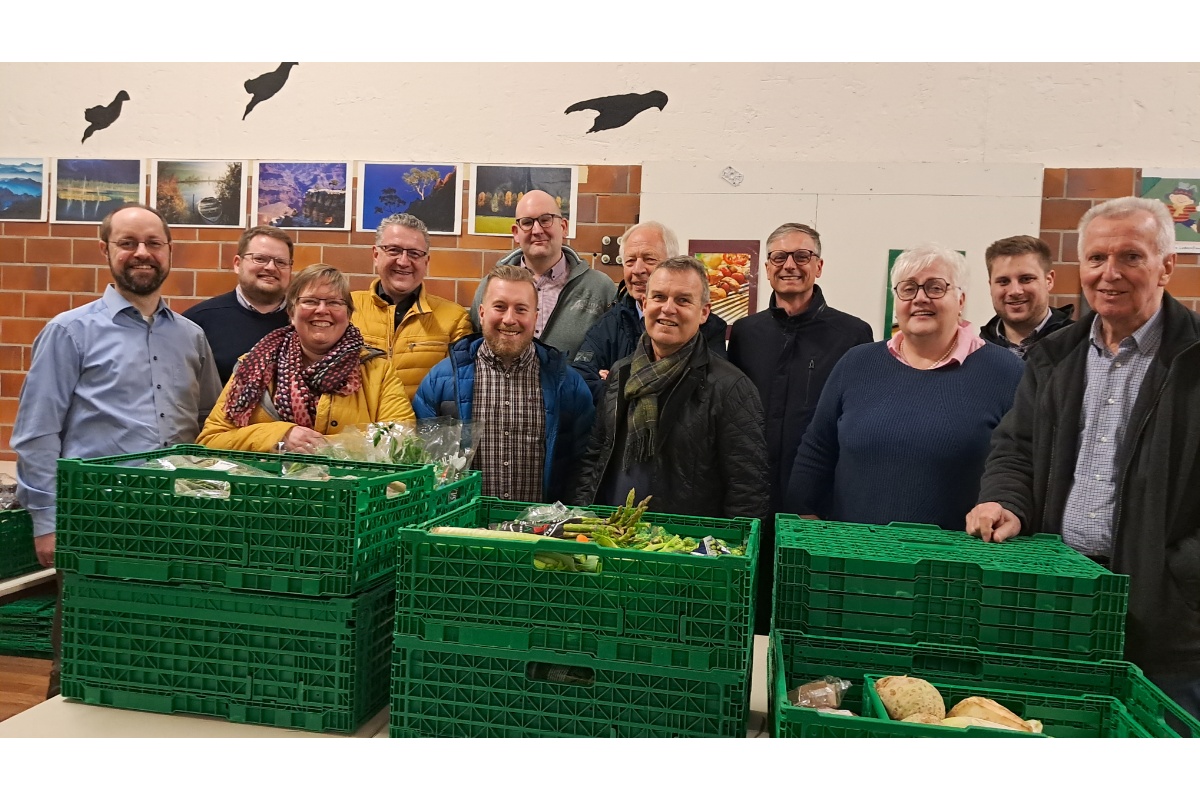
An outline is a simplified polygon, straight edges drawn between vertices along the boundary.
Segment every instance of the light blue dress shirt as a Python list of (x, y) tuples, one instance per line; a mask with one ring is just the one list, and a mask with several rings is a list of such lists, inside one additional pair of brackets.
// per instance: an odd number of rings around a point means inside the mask
[(198, 325), (171, 311), (161, 299), (149, 322), (110, 284), (101, 299), (55, 316), (38, 335), (33, 344), (31, 365), (22, 388), (10, 445), (17, 455), (18, 500), (31, 514), (35, 536), (55, 532), (56, 462), (58, 458), (88, 458), (147, 451), (170, 445), (193, 442), (222, 390), (207, 338)]

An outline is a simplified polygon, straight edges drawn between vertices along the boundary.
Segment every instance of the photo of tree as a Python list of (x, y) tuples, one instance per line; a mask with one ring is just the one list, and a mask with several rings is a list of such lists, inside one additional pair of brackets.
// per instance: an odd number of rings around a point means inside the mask
[(561, 215), (568, 220), (567, 239), (576, 235), (576, 225), (571, 212), (577, 201), (578, 188), (577, 167), (564, 166), (474, 165), (471, 171), (469, 232), (482, 235), (512, 236), (516, 206), (525, 193), (538, 188), (555, 198)]
[(151, 165), (151, 203), (171, 225), (246, 228), (246, 191), (248, 184), (248, 162), (212, 160), (188, 161), (156, 160)]
[(360, 162), (358, 173), (358, 191), (356, 201), (357, 218), (356, 229), (360, 231), (375, 231), (382, 219), (396, 213), (409, 213), (422, 220), (432, 234), (459, 235), (461, 228), (462, 206), (461, 165), (400, 163)]
[(45, 190), (45, 160), (40, 158), (0, 158), (0, 221), (45, 221), (47, 213), (47, 194)]
[(136, 159), (124, 160), (112, 159), (55, 159), (53, 168), (54, 198), (52, 222), (67, 223), (98, 223), (109, 213), (127, 203), (142, 202), (144, 198), (145, 174), (142, 160)]
[(350, 217), (349, 162), (259, 162), (257, 164), (257, 172), (254, 189), (255, 224), (276, 226), (282, 228), (319, 228), (333, 230), (349, 230)]

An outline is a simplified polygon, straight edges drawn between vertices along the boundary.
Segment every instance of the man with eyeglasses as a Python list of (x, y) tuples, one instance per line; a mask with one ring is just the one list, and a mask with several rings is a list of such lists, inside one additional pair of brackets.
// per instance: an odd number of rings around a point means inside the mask
[[(31, 514), (36, 553), (42, 566), (53, 567), (55, 544), (56, 467), (58, 458), (89, 458), (142, 452), (194, 441), (222, 389), (213, 356), (203, 331), (194, 323), (171, 311), (161, 297), (161, 286), (170, 273), (172, 249), (170, 229), (158, 211), (139, 204), (127, 204), (107, 215), (99, 227), (100, 249), (108, 263), (113, 280), (100, 299), (55, 316), (34, 340), (30, 367), (22, 388), (10, 445), (17, 455), (18, 500)], [(53, 628), (54, 659), (48, 697), (58, 694), (60, 610)]]
[[(570, 248), (563, 244), (568, 227), (556, 200), (544, 191), (534, 190), (525, 194), (517, 204), (512, 232), (518, 248), (497, 263), (523, 266), (534, 275), (539, 297), (534, 335), (543, 343), (560, 351), (570, 361), (579, 349), (588, 330), (613, 303), (617, 287), (603, 272), (593, 269)], [(481, 282), (470, 309), (471, 323), (477, 333), (481, 330), (478, 310), (483, 298), (483, 282)]]
[(852, 347), (873, 341), (871, 328), (865, 321), (830, 307), (816, 282), (823, 270), (820, 235), (812, 226), (788, 222), (775, 229), (767, 239), (766, 275), (773, 291), (767, 309), (734, 322), (730, 336), (728, 357), (756, 386), (763, 404), (770, 479), (770, 514), (763, 529), (756, 629), (765, 634), (770, 621), (774, 547), (774, 515), (779, 512), (800, 443), (812, 419), (820, 394), (836, 362)]
[[(644, 317), (645, 294), (650, 274), (665, 260), (680, 256), (677, 234), (660, 222), (646, 220), (631, 227), (619, 240), (623, 279), (618, 288), (616, 301), (588, 331), (572, 363), (586, 381), (596, 403), (600, 403), (604, 393), (605, 381), (613, 364), (632, 353), (645, 328)], [(726, 358), (726, 339), (727, 322), (711, 311), (699, 328), (711, 355)]]
[(284, 297), (291, 280), (294, 248), (291, 238), (284, 230), (271, 226), (255, 226), (244, 231), (239, 238), (232, 268), (238, 280), (233, 291), (203, 301), (184, 312), (183, 316), (199, 325), (203, 329), (212, 349), (222, 385), (228, 382), (238, 359), (269, 333), (288, 324)]
[(423, 285), (430, 263), (430, 241), (427, 227), (423, 221), (411, 214), (402, 213), (383, 218), (376, 231), (376, 242), (372, 249), (373, 264), (377, 277), (368, 290), (352, 292), (355, 308), (351, 321), (360, 330), (367, 345), (387, 352), (403, 383), (408, 400), (412, 401), (422, 380), (436, 364), (447, 356), (452, 343), (473, 332), (467, 311), (455, 302), (430, 294)]

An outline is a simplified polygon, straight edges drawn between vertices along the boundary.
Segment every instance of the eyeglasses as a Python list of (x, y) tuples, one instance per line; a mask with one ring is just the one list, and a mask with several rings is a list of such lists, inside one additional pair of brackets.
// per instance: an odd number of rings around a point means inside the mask
[(338, 311), (346, 309), (349, 305), (346, 301), (338, 299), (328, 299), (308, 297), (302, 297), (297, 300), (297, 305), (307, 310), (317, 310), (322, 304), (331, 311)]
[(819, 258), (819, 254), (813, 251), (805, 249), (800, 249), (795, 251), (788, 251), (780, 250), (772, 251), (767, 254), (767, 260), (772, 266), (780, 267), (784, 266), (789, 256), (797, 266), (802, 266), (808, 263), (811, 259), (815, 257)]
[(130, 238), (123, 238), (116, 241), (110, 241), (109, 243), (126, 252), (133, 252), (137, 250), (140, 245), (144, 245), (149, 252), (157, 252), (168, 246), (169, 242), (158, 239), (151, 239), (143, 241)]
[(241, 258), (250, 260), (255, 265), (259, 267), (265, 267), (272, 263), (280, 270), (288, 270), (292, 266), (293, 262), (287, 259), (270, 257), (263, 254), (251, 253), (246, 253)]
[(532, 230), (535, 222), (544, 230), (548, 230), (555, 219), (563, 219), (562, 215), (548, 213), (535, 217), (524, 217), (516, 219), (517, 226), (522, 230), (527, 232)]
[(407, 255), (408, 259), (413, 262), (421, 260), (427, 256), (429, 252), (417, 249), (405, 248), (393, 245), (382, 245), (377, 248), (391, 258), (398, 258), (403, 255)]
[(899, 282), (893, 288), (897, 297), (902, 300), (913, 300), (917, 295), (919, 290), (923, 290), (929, 299), (938, 299), (946, 295), (951, 286), (946, 280), (939, 278), (933, 278), (926, 280), (922, 285), (911, 280)]

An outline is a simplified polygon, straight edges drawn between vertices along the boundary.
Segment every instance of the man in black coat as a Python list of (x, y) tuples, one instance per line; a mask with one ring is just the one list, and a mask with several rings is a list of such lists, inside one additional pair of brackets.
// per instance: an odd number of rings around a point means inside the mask
[[(675, 233), (660, 222), (645, 221), (631, 227), (621, 238), (620, 249), (624, 279), (618, 287), (616, 302), (588, 331), (572, 365), (581, 374), (593, 393), (594, 401), (599, 405), (604, 393), (604, 382), (613, 364), (631, 354), (645, 329), (643, 306), (648, 278), (660, 262), (681, 255)], [(699, 328), (712, 354), (725, 358), (727, 322), (712, 312)]]
[(1024, 359), (1033, 344), (1053, 332), (1071, 324), (1074, 308), (1071, 304), (1058, 308), (1049, 308), (1049, 297), (1054, 285), (1054, 273), (1049, 245), (1037, 237), (1020, 235), (997, 240), (988, 247), (985, 253), (991, 296), (996, 316), (980, 329), (980, 335), (986, 341), (1005, 347)]
[(729, 343), (729, 360), (749, 377), (758, 390), (763, 405), (770, 477), (771, 509), (760, 552), (758, 589), (757, 633), (767, 633), (770, 619), (774, 561), (774, 514), (779, 511), (782, 497), (788, 486), (798, 447), (809, 425), (822, 390), (834, 365), (851, 346), (872, 342), (872, 330), (866, 322), (828, 306), (816, 281), (822, 274), (820, 233), (808, 225), (788, 222), (772, 232), (767, 241), (766, 273), (773, 291), (768, 309), (734, 322)]
[(631, 487), (641, 496), (652, 495), (651, 511), (723, 518), (750, 517), (762, 520), (768, 512), (766, 445), (763, 438), (761, 405), (752, 382), (726, 360), (712, 357), (699, 326), (709, 316), (709, 289), (703, 264), (687, 255), (663, 261), (649, 278), (645, 302), (646, 330), (632, 354), (613, 365), (580, 472), (567, 501), (575, 505), (623, 503)]
[(1176, 265), (1174, 223), (1162, 202), (1127, 196), (1095, 206), (1080, 221), (1078, 242), (1081, 287), (1094, 313), (1041, 341), (1031, 352), (1012, 408), (994, 432), (977, 505), (966, 517), (966, 531), (998, 543), (1019, 534), (1041, 532), (1061, 534), (1065, 543), (1118, 573), (1130, 575), (1125, 655), (1193, 715), (1200, 716), (1200, 492), (1200, 415), (1200, 317), (1164, 292)]

